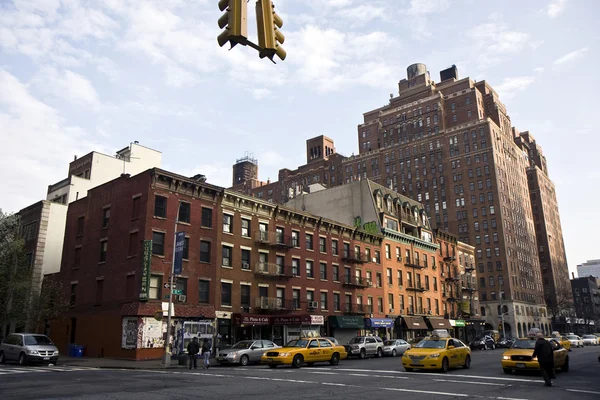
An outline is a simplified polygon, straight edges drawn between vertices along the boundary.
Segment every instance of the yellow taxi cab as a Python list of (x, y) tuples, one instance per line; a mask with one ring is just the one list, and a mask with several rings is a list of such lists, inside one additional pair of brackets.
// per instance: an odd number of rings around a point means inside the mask
[[(504, 373), (510, 373), (521, 370), (539, 370), (539, 364), (537, 358), (532, 356), (535, 348), (536, 338), (531, 336), (524, 338), (516, 339), (511, 348), (503, 353), (501, 363)], [(568, 350), (561, 345), (558, 338), (547, 338), (550, 342), (554, 351), (554, 367), (566, 372), (569, 370), (569, 363)]]
[(471, 362), (471, 349), (461, 341), (450, 336), (446, 330), (435, 330), (431, 336), (425, 338), (403, 354), (402, 361), (404, 369), (408, 372), (418, 369), (433, 370), (431, 369), (440, 370), (445, 373), (451, 368), (457, 367), (470, 368)]
[(347, 359), (347, 352), (343, 346), (337, 345), (328, 339), (324, 338), (301, 338), (287, 344), (285, 347), (279, 348), (265, 352), (261, 358), (261, 363), (266, 364), (271, 368), (275, 368), (279, 365), (290, 365), (295, 368), (299, 368), (305, 364), (310, 366), (316, 362), (328, 362), (332, 365), (337, 365), (340, 359)]
[(557, 331), (553, 331), (551, 335), (552, 338), (557, 340), (560, 344), (563, 347), (569, 351), (571, 351), (571, 343), (567, 337), (561, 334)]

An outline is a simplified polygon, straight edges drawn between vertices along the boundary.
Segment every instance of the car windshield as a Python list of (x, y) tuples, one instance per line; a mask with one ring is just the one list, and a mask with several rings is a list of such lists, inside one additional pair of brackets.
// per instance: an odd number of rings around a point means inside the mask
[(441, 349), (446, 347), (446, 340), (433, 340), (429, 339), (427, 340), (423, 340), (414, 347), (419, 348), (437, 348)]
[(363, 338), (359, 337), (356, 337), (352, 339), (349, 342), (349, 344), (359, 344), (363, 342)]
[(296, 347), (303, 348), (307, 347), (308, 343), (308, 340), (302, 339), (298, 339), (300, 340), (291, 341), (286, 345), (289, 347)]
[(514, 342), (514, 343), (511, 347), (511, 348), (522, 349), (534, 349), (535, 347), (536, 340), (534, 339), (519, 339)]
[(53, 345), (53, 343), (47, 336), (39, 335), (32, 335), (30, 336), (25, 336), (25, 345)]
[(570, 335), (569, 334), (568, 339), (573, 340), (577, 340), (580, 339), (576, 336), (574, 335)]
[(249, 349), (253, 342), (251, 341), (242, 341), (235, 344), (230, 348), (235, 349)]
[(396, 341), (394, 340), (386, 340), (384, 343), (384, 345), (388, 346), (392, 346), (396, 345)]
[(596, 339), (596, 336), (592, 335), (584, 335), (583, 338), (586, 339)]

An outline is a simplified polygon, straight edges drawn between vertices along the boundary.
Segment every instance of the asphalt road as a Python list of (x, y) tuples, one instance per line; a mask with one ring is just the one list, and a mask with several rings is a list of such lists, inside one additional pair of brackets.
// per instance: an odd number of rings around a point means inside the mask
[(570, 372), (558, 373), (553, 388), (544, 387), (541, 377), (536, 373), (505, 375), (500, 367), (501, 349), (473, 352), (471, 370), (455, 369), (446, 374), (435, 372), (404, 372), (399, 358), (345, 360), (335, 367), (325, 365), (299, 369), (284, 367), (270, 369), (265, 366), (233, 367), (214, 366), (207, 370), (170, 369), (166, 370), (123, 370), (68, 367), (19, 367), (15, 365), (0, 365), (0, 399), (73, 399), (100, 400), (141, 399), (146, 400), (201, 399), (242, 399), (246, 400), (293, 399), (329, 399), (335, 397), (346, 400), (373, 399), (408, 396), (412, 399), (458, 399), (467, 398), (500, 400), (543, 399), (600, 399), (600, 363), (597, 358), (600, 353), (600, 347), (587, 347), (570, 352)]

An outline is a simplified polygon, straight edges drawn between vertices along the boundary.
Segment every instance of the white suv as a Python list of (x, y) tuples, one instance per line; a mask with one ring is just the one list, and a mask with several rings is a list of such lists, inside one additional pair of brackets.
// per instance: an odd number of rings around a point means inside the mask
[(384, 346), (383, 341), (380, 337), (376, 336), (358, 336), (351, 339), (345, 347), (348, 354), (348, 357), (353, 356), (357, 356), (361, 359), (365, 358), (369, 355), (374, 355), (378, 357), (383, 357), (383, 348)]

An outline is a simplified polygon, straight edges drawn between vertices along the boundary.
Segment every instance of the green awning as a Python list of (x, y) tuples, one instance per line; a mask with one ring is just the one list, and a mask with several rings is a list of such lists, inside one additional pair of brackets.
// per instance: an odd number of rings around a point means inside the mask
[(361, 316), (330, 316), (328, 319), (329, 323), (332, 328), (347, 329), (364, 329), (364, 318)]

